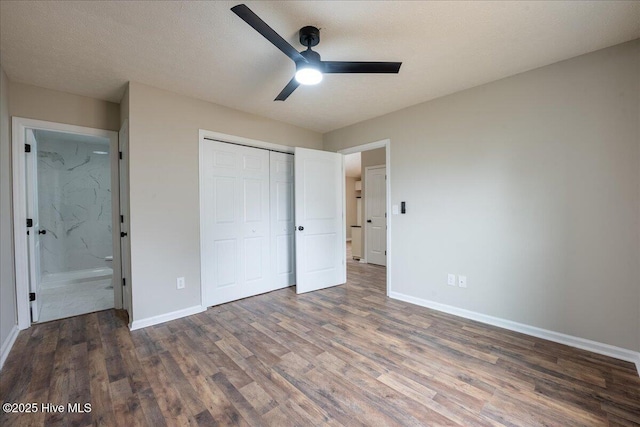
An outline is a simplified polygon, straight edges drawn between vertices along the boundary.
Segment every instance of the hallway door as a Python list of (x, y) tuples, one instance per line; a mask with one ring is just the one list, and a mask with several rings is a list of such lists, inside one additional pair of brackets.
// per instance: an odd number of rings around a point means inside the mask
[(365, 187), (366, 219), (365, 226), (366, 260), (369, 263), (386, 266), (386, 175), (386, 166), (376, 166), (365, 168)]

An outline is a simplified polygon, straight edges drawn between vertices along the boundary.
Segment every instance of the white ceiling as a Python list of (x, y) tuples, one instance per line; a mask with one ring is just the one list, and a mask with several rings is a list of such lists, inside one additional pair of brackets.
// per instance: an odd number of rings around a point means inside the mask
[(321, 29), (321, 44), (315, 48), (325, 60), (367, 60), (404, 61), (399, 75), (327, 75), (319, 86), (299, 88), (285, 103), (272, 101), (293, 75), (295, 64), (228, 9), (241, 1), (175, 2), (125, 1), (36, 2), (0, 1), (0, 46), (2, 65), (11, 80), (106, 100), (120, 102), (126, 81), (135, 81), (312, 129), (325, 132), (497, 79), (640, 37), (640, 1), (518, 1), (432, 2), (410, 1), (250, 1), (245, 4), (299, 50), (297, 31), (304, 25), (314, 25)]

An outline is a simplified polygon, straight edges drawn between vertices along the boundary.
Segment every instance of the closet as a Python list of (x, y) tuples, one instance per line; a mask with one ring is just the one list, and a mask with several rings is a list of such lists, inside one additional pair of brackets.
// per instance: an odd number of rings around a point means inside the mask
[(209, 285), (205, 289), (204, 301), (206, 306), (215, 305), (293, 285), (295, 281), (293, 234), (293, 162), (291, 154), (279, 153), (262, 149), (214, 141), (204, 144), (201, 197), (202, 212), (205, 216), (202, 221), (202, 235), (203, 281)]
[(339, 185), (342, 175), (342, 155), (335, 153), (298, 148), (292, 153), (200, 137), (200, 218), (202, 306), (212, 306), (294, 285), (298, 294), (344, 283), (346, 279), (344, 244), (344, 188)]

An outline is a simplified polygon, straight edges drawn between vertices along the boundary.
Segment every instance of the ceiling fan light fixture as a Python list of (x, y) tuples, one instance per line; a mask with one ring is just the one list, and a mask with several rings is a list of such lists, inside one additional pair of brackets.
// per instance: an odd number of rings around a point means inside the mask
[(231, 11), (244, 21), (288, 57), (296, 64), (296, 72), (294, 76), (276, 97), (274, 101), (285, 101), (299, 85), (314, 85), (320, 83), (323, 78), (323, 73), (333, 74), (340, 73), (360, 74), (371, 73), (398, 74), (402, 62), (343, 61), (322, 61), (320, 55), (311, 49), (320, 43), (320, 30), (313, 26), (305, 26), (299, 30), (299, 40), (301, 45), (305, 46), (306, 50), (300, 52), (283, 38), (248, 7), (244, 3), (231, 7)]
[(295, 78), (297, 82), (303, 85), (314, 85), (322, 82), (323, 76), (320, 70), (312, 66), (302, 66), (296, 71)]

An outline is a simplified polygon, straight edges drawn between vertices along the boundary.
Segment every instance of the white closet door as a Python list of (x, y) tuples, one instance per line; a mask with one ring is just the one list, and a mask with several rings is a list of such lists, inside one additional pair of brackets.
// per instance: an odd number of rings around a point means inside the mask
[(294, 225), (294, 156), (289, 154), (270, 152), (270, 185), (271, 235), (271, 266), (273, 275), (272, 282), (272, 290), (294, 285), (295, 281)]
[(270, 270), (269, 247), (270, 243), (269, 198), (269, 151), (212, 141), (206, 141), (202, 144), (201, 187), (202, 262), (203, 300), (207, 306), (219, 304), (261, 293), (270, 290)]
[(295, 243), (296, 259), (296, 293), (308, 292), (346, 283), (346, 257), (344, 207), (344, 182), (343, 159), (341, 154), (295, 147), (295, 219), (297, 227)]

